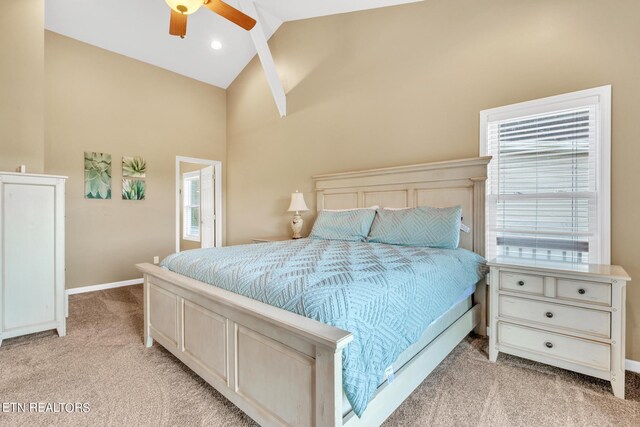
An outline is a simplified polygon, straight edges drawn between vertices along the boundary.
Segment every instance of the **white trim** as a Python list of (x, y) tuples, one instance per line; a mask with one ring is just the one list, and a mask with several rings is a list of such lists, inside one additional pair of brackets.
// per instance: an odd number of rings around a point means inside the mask
[[(287, 101), (285, 91), (268, 44), (267, 37), (259, 19), (253, 29), (248, 32), (254, 44), (268, 83), (281, 118), (285, 117), (287, 113), (286, 108)], [(239, 4), (242, 11), (250, 16), (259, 17), (254, 0), (239, 0)]]
[(67, 295), (71, 295), (91, 292), (105, 290), (134, 285), (141, 284), (144, 282), (143, 278), (134, 279), (116, 282), (85, 286), (81, 287), (67, 289), (66, 291)]
[(626, 359), (625, 364), (625, 368), (628, 372), (629, 371), (637, 373), (640, 373), (640, 361), (630, 360), (632, 359)]
[(187, 172), (183, 173), (182, 178), (183, 176), (183, 180), (190, 179), (195, 179), (196, 177), (198, 178), (200, 177), (200, 173), (199, 170), (194, 170), (196, 171)]
[(480, 144), (479, 151), (481, 156), (487, 156), (488, 151), (487, 128), (489, 121), (500, 120), (523, 115), (533, 115), (546, 111), (550, 106), (562, 104), (561, 109), (575, 107), (582, 105), (598, 104), (600, 117), (599, 124), (600, 137), (598, 143), (598, 152), (596, 170), (597, 175), (598, 223), (598, 264), (610, 264), (611, 260), (611, 103), (612, 85), (607, 85), (594, 88), (528, 101), (480, 111)]
[(599, 203), (597, 205), (599, 209), (598, 215), (599, 219), (600, 249), (600, 258), (603, 264), (611, 264), (611, 131), (611, 107), (612, 87), (609, 85), (594, 89), (594, 93), (598, 93), (600, 97), (599, 103), (601, 119), (600, 123), (601, 127), (600, 151), (598, 157), (599, 164), (596, 169), (601, 175), (597, 177)]
[(176, 211), (175, 222), (176, 252), (180, 252), (180, 242), (181, 234), (180, 219), (182, 204), (180, 197), (180, 187), (182, 178), (180, 172), (180, 162), (201, 164), (214, 167), (215, 187), (214, 186), (215, 198), (214, 204), (215, 226), (215, 247), (222, 247), (222, 227), (223, 217), (222, 194), (222, 162), (218, 161), (196, 158), (185, 156), (176, 156), (176, 172), (175, 207)]

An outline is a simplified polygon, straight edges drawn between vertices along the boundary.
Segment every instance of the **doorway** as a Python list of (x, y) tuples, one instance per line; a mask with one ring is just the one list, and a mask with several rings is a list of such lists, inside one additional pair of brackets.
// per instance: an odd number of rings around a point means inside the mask
[(176, 252), (191, 249), (217, 247), (222, 246), (222, 163), (218, 161), (180, 156), (176, 156)]

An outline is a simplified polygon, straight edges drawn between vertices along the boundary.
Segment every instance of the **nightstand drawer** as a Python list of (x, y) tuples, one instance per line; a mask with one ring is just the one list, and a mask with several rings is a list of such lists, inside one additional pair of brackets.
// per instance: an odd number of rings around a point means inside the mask
[(500, 289), (520, 292), (537, 295), (544, 295), (544, 278), (540, 276), (531, 275), (513, 272), (504, 271), (500, 273)]
[(499, 322), (498, 327), (498, 340), (499, 344), (540, 354), (550, 358), (562, 360), (606, 371), (610, 370), (610, 345), (530, 328)]
[(539, 327), (550, 326), (567, 330), (568, 332), (575, 331), (603, 338), (609, 338), (611, 331), (611, 316), (609, 312), (588, 309), (544, 302), (503, 295), (499, 297), (499, 316), (527, 322), (537, 323)]
[(563, 279), (558, 278), (556, 286), (556, 295), (557, 299), (562, 299), (611, 306), (611, 285), (604, 283), (593, 282)]

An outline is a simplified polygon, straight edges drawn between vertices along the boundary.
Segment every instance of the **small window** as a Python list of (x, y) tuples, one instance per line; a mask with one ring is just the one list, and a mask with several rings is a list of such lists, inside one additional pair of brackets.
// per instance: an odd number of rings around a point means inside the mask
[(609, 86), (488, 110), (481, 112), (481, 154), (493, 156), (488, 172), (486, 254), (489, 259), (498, 256), (513, 258), (525, 258), (541, 261), (608, 264), (610, 260), (610, 112), (611, 88)]
[(200, 241), (200, 172), (196, 171), (183, 174), (183, 240)]

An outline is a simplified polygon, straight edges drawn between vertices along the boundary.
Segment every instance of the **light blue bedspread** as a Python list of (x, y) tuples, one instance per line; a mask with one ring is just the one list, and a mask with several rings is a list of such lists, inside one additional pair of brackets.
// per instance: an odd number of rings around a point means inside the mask
[(211, 249), (198, 249), (171, 255), (160, 264), (175, 272), (351, 332), (355, 338), (343, 352), (343, 386), (347, 397), (357, 416), (361, 415), (384, 377), (385, 368), (392, 364), (399, 354), (416, 341), (427, 326), (451, 307), (472, 286), (483, 277), (485, 259), (474, 253), (463, 249), (440, 249), (394, 246), (376, 243), (302, 239), (295, 241), (253, 244)]

